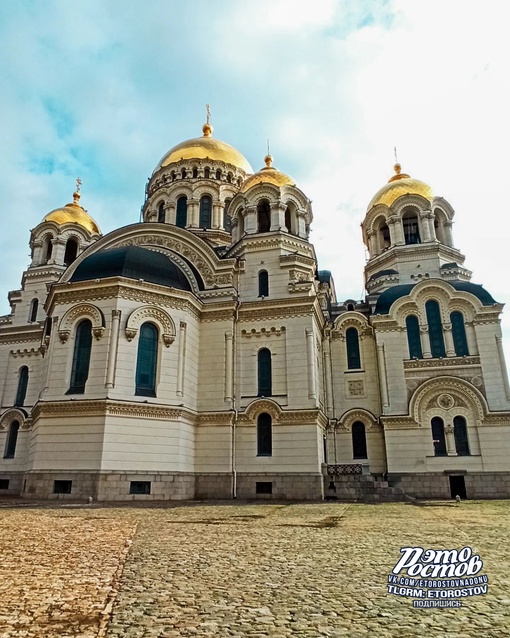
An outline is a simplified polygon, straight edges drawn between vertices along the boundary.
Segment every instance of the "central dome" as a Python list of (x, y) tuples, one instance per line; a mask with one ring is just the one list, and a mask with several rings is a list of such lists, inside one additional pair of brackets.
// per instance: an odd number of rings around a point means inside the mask
[(180, 161), (193, 159), (202, 160), (220, 161), (232, 165), (248, 174), (254, 173), (252, 168), (246, 158), (238, 151), (233, 147), (222, 141), (212, 137), (213, 130), (211, 124), (204, 124), (203, 129), (203, 136), (184, 141), (170, 149), (164, 156), (158, 164), (154, 172), (161, 168)]
[(419, 195), (432, 202), (434, 195), (430, 186), (419, 180), (412, 178), (407, 174), (401, 172), (401, 167), (398, 163), (394, 165), (395, 174), (390, 179), (386, 185), (380, 189), (372, 199), (367, 210), (379, 204), (384, 204), (389, 207), (402, 195)]

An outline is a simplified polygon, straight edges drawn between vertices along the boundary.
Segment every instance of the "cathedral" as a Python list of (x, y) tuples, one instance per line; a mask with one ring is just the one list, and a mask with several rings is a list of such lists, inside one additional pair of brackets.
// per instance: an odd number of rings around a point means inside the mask
[(506, 371), (500, 325), (501, 305), (480, 285), (473, 282), (452, 234), (454, 209), (425, 183), (407, 175), (396, 163), (394, 173), (369, 202), (362, 224), (362, 239), (368, 251), (365, 273), (366, 297), (361, 301), (338, 298), (331, 272), (321, 270), (308, 234), (313, 221), (311, 202), (290, 176), (274, 167), (271, 155), (256, 173), (238, 150), (216, 138), (208, 120), (200, 136), (175, 145), (157, 164), (147, 184), (141, 220), (104, 235), (81, 203), (80, 182), (71, 202), (46, 214), (30, 234), (31, 262), (22, 276), (21, 289), (9, 292), (10, 314), (0, 317), (0, 494), (29, 499), (77, 499), (107, 501), (198, 499), (364, 499), (370, 501), (418, 498), (510, 498), (510, 388)]

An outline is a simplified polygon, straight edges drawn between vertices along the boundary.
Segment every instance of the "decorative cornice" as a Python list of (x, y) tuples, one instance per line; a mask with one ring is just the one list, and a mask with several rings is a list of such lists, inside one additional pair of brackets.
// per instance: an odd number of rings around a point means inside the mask
[(404, 370), (415, 369), (451, 367), (459, 367), (464, 368), (470, 366), (480, 366), (480, 356), (467, 356), (465, 357), (451, 357), (435, 359), (423, 359), (403, 360)]
[(408, 416), (397, 416), (393, 417), (389, 416), (382, 416), (381, 420), (384, 430), (390, 430), (413, 429), (420, 427), (419, 423), (415, 421), (412, 417)]
[(497, 413), (490, 413), (486, 415), (483, 421), (483, 425), (492, 426), (510, 426), (510, 412), (501, 412)]
[(42, 355), (39, 348), (33, 348), (29, 349), (25, 348), (25, 349), (10, 350), (10, 354), (15, 358), (21, 357), (21, 358), (25, 357), (38, 356)]
[(257, 329), (253, 328), (250, 330), (241, 329), (241, 333), (243, 336), (248, 338), (253, 337), (262, 337), (279, 336), (286, 331), (285, 326), (277, 327), (273, 326), (269, 328), (262, 327), (264, 328)]

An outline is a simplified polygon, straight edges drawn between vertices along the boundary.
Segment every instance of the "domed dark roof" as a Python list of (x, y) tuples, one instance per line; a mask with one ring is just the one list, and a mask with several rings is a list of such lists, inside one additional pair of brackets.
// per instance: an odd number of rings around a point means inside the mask
[[(378, 297), (374, 314), (388, 314), (390, 309), (394, 302), (410, 293), (412, 289), (416, 284), (404, 284), (394, 286), (386, 290)], [(490, 294), (481, 285), (462, 281), (449, 281), (448, 284), (458, 291), (467, 292), (472, 294), (479, 299), (484, 306), (489, 306), (497, 303)]]
[(128, 246), (106, 250), (102, 250), (89, 256), (77, 267), (70, 280), (74, 282), (100, 279), (109, 277), (120, 276), (132, 279), (145, 281), (183, 290), (191, 291), (191, 284), (181, 269), (162, 253), (136, 246)]

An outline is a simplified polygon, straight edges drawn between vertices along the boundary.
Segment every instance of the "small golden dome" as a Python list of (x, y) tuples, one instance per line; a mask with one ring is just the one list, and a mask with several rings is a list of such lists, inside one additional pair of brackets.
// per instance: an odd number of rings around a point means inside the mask
[(221, 161), (225, 163), (230, 164), (242, 170), (247, 174), (251, 174), (253, 170), (246, 158), (238, 151), (227, 143), (212, 137), (213, 128), (208, 121), (202, 128), (203, 133), (202, 137), (187, 140), (173, 147), (161, 160), (158, 164), (154, 172), (161, 168), (180, 161), (193, 159), (202, 160)]
[(430, 186), (419, 180), (411, 178), (408, 174), (402, 173), (400, 164), (396, 163), (394, 166), (395, 174), (391, 177), (386, 185), (380, 189), (372, 199), (367, 210), (379, 204), (384, 204), (389, 207), (402, 195), (419, 195), (432, 202), (434, 195)]
[(286, 185), (295, 185), (295, 181), (291, 177), (280, 171), (272, 166), (273, 159), (271, 155), (268, 154), (264, 159), (266, 166), (246, 179), (241, 187), (241, 192), (246, 192), (251, 188), (256, 185), (264, 183), (268, 183), (280, 187)]
[(89, 215), (85, 209), (79, 205), (80, 195), (79, 190), (76, 190), (73, 194), (73, 202), (66, 204), (64, 207), (53, 210), (44, 217), (43, 222), (51, 221), (61, 225), (68, 223), (72, 223), (80, 225), (92, 234), (101, 234), (98, 226), (94, 219)]

